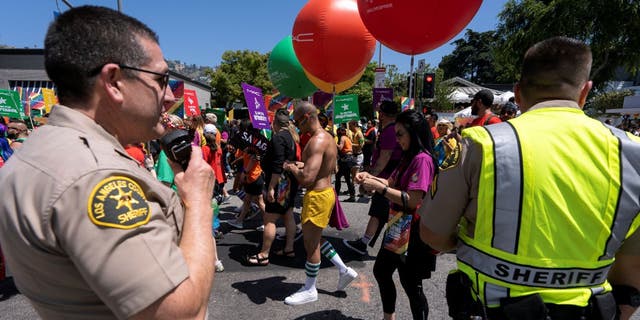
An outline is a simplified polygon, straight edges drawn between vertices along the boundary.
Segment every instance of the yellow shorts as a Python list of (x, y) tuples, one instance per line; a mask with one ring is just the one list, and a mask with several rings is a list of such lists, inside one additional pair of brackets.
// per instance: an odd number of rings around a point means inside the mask
[(301, 224), (303, 225), (308, 221), (321, 228), (326, 228), (328, 224), (336, 201), (333, 187), (330, 187), (323, 190), (317, 191), (315, 190), (307, 191), (303, 199), (303, 206), (301, 214)]

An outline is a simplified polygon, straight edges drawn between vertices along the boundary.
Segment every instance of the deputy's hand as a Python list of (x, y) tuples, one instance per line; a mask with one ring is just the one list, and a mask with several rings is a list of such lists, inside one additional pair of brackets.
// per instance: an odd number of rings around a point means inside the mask
[(188, 165), (187, 170), (183, 171), (181, 167), (177, 163), (169, 162), (175, 174), (174, 182), (178, 189), (178, 193), (186, 207), (207, 204), (205, 205), (210, 206), (214, 186), (215, 178), (214, 173), (210, 165), (204, 161), (203, 157), (202, 150), (199, 146), (192, 146), (191, 156)]

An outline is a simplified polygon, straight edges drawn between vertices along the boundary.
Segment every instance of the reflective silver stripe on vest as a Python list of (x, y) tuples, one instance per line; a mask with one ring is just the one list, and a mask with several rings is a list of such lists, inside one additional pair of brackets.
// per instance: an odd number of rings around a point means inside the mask
[(522, 184), (523, 178), (522, 160), (519, 140), (516, 131), (509, 122), (486, 126), (485, 128), (489, 133), (494, 145), (494, 169), (495, 179), (494, 202), (493, 232), (492, 247), (517, 255), (518, 242), (520, 228), (521, 210)]
[(485, 282), (485, 305), (491, 306), (494, 305), (500, 305), (500, 298), (504, 298), (509, 296), (509, 289), (505, 287), (500, 286)]
[(608, 240), (604, 254), (598, 259), (603, 260), (612, 259), (622, 244), (635, 218), (640, 211), (640, 144), (631, 140), (624, 131), (608, 126), (607, 126), (619, 140), (621, 169), (621, 184), (619, 197), (613, 223), (611, 227), (611, 234)]
[[(461, 241), (457, 253), (458, 260), (472, 267), (478, 272), (483, 274), (491, 278), (512, 284), (532, 287), (551, 288), (562, 288), (591, 287), (604, 283), (611, 265), (595, 269), (571, 268), (546, 268), (534, 267), (515, 263), (503, 260), (478, 250), (468, 245)], [(496, 297), (489, 297), (490, 292), (485, 292), (487, 299)]]

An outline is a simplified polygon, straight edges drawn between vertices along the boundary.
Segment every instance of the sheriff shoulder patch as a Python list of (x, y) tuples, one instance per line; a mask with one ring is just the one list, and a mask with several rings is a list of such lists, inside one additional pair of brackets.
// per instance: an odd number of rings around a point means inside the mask
[(418, 173), (414, 173), (411, 177), (411, 181), (414, 182), (414, 183), (418, 181)]
[(95, 224), (100, 226), (123, 229), (131, 229), (147, 223), (150, 218), (150, 209), (143, 191), (137, 183), (129, 178), (121, 176), (115, 176), (104, 179), (97, 184), (92, 191), (88, 200), (88, 212), (90, 220)]

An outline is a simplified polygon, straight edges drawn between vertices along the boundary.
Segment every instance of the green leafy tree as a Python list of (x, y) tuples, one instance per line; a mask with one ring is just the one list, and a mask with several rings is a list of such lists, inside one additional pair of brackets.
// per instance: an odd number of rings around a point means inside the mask
[(373, 92), (372, 90), (374, 82), (375, 76), (375, 68), (377, 67), (377, 63), (369, 63), (366, 68), (365, 71), (360, 79), (355, 85), (344, 92), (339, 94), (358, 94), (358, 99), (359, 107), (361, 116), (365, 116), (370, 119), (373, 114), (373, 106), (372, 108), (373, 100)]
[(408, 79), (409, 73), (400, 73), (396, 65), (391, 64), (385, 66), (387, 70), (386, 69), (385, 86), (388, 88), (392, 88), (395, 96), (403, 96), (407, 94), (408, 90)]
[(244, 97), (242, 92), (241, 83), (245, 82), (262, 89), (265, 92), (270, 92), (274, 87), (269, 79), (267, 65), (269, 54), (261, 54), (255, 51), (243, 50), (225, 51), (222, 56), (221, 62), (219, 66), (213, 70), (209, 71), (208, 74), (211, 78), (210, 84), (212, 88), (212, 105), (220, 107), (230, 106), (235, 100), (244, 101)]
[(509, 0), (499, 15), (500, 21), (496, 31), (499, 42), (496, 53), (496, 65), (501, 81), (510, 82), (516, 80), (524, 53), (531, 45), (550, 37), (562, 35), (578, 39), (590, 44), (593, 54), (592, 78), (597, 87), (602, 87), (613, 75), (616, 68), (621, 67), (632, 73), (636, 73), (640, 65), (640, 21), (640, 1), (622, 0)]
[(439, 66), (443, 71), (444, 78), (451, 78), (457, 76), (476, 83), (495, 83), (497, 79), (496, 69), (494, 65), (494, 55), (493, 50), (496, 44), (497, 39), (495, 31), (477, 32), (467, 29), (464, 37), (453, 42), (456, 47), (451, 54), (444, 56)]
[(611, 91), (598, 94), (594, 95), (585, 105), (585, 110), (588, 110), (588, 113), (595, 115), (599, 113), (604, 113), (608, 109), (622, 108), (623, 104), (624, 97), (634, 95), (633, 91), (629, 90), (625, 90), (621, 91)]
[(454, 104), (450, 98), (451, 93), (453, 93), (455, 89), (450, 83), (444, 83), (444, 70), (439, 68), (435, 72), (435, 93), (434, 98), (430, 105), (434, 110), (439, 111), (444, 111), (453, 110)]

